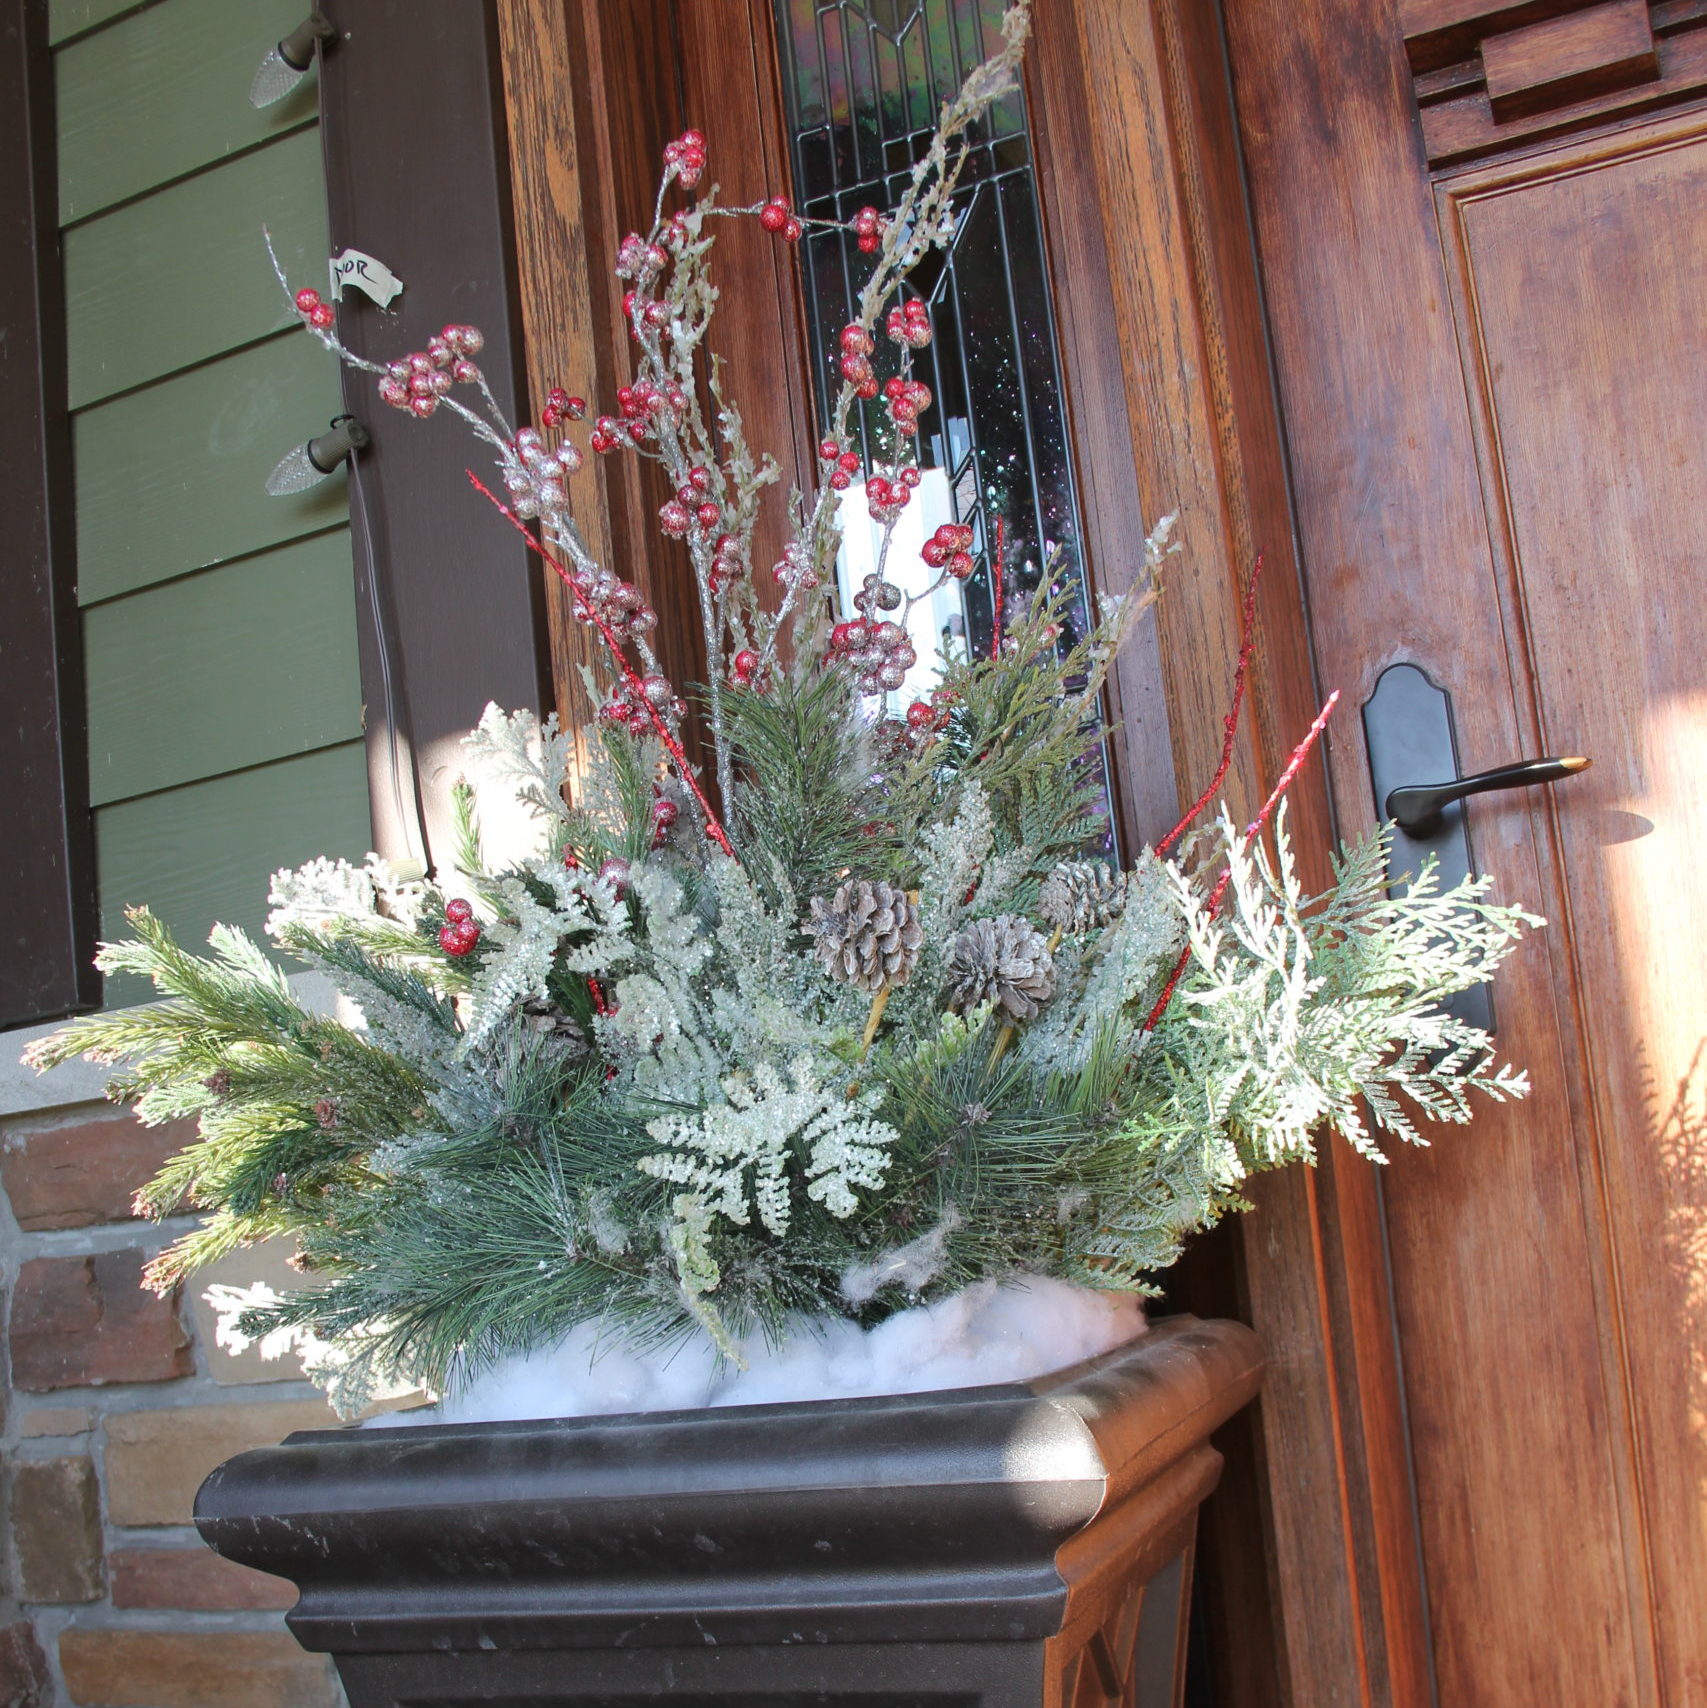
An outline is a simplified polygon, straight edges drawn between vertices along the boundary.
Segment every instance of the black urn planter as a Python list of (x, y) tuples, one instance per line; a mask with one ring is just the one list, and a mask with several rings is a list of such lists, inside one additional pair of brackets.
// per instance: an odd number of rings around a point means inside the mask
[(288, 1623), (304, 1647), (334, 1655), (353, 1708), (569, 1707), (856, 1704), (861, 1708), (1073, 1708), (1116, 1703), (1169, 1708), (1178, 1702), (1196, 1511), (1221, 1470), (1207, 1435), (1256, 1393), (1263, 1363), (1257, 1338), (1242, 1325), (1176, 1316), (1115, 1351), (1036, 1381), (917, 1395), (551, 1421), (296, 1433), (279, 1447), (241, 1454), (212, 1472), (197, 1497), (196, 1525), (221, 1555), (294, 1581), (301, 1595)]

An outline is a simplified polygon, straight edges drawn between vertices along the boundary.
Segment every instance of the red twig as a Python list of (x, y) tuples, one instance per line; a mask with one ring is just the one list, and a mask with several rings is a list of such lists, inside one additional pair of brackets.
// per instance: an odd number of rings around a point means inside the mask
[[(1270, 820), (1289, 786), (1294, 780), (1323, 731), (1340, 696), (1336, 689), (1329, 697), (1303, 739), (1293, 751), (1257, 817), (1246, 827), (1240, 842), (1241, 851), (1248, 849)], [(1190, 945), (1181, 953), (1161, 994), (1146, 1020), (1143, 1029), (1147, 1033), (1153, 1031), (1165, 1013), (1191, 957)], [(1205, 912), (1211, 918), (1217, 911), (1233, 876), (1230, 862), (1222, 871), (1206, 903)]]
[(1218, 767), (1209, 784), (1175, 826), (1156, 846), (1157, 854), (1165, 854), (1218, 793), (1231, 766), (1237, 729), (1255, 644), (1256, 600), (1263, 559), (1260, 553), (1255, 560), (1247, 586), (1241, 612), (1241, 644), (1234, 679), (1232, 704), (1224, 722), (1224, 743)]
[(511, 523), (527, 542), (531, 549), (550, 567), (569, 590), (575, 602), (575, 615), (596, 626), (636, 703), (645, 707), (663, 746), (696, 799), (705, 818), (707, 834), (725, 854), (734, 857), (733, 848), (698, 781), (681, 744), (644, 693), (640, 679), (625, 656), (613, 631), (579, 590), (567, 570), (509, 506), (505, 505), (471, 470), (465, 472), (472, 485)]
[(992, 570), (994, 606), (991, 651), (992, 663), (999, 658), (1002, 638), (1004, 591), (1004, 562), (1005, 518), (998, 516), (996, 529), (995, 552)]

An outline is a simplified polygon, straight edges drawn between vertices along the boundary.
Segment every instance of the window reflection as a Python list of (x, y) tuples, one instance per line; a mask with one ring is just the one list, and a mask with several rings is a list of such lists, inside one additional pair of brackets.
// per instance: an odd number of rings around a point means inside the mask
[[(994, 107), (978, 128), (955, 201), (957, 231), (949, 251), (928, 255), (910, 281), (931, 307), (935, 338), (913, 361), (936, 400), (921, 418), (918, 449), (925, 477), (889, 558), (891, 578), (941, 520), (972, 524), (979, 571), (914, 612), (920, 661), (903, 694), (929, 684), (944, 647), (989, 652), (994, 608), (989, 560), (999, 519), (1004, 529), (1008, 609), (1037, 590), (1047, 566), (1079, 591), (1067, 638), (1077, 639), (1087, 618), (1080, 557), (1080, 531), (1064, 417), (1060, 369), (1024, 100), (1018, 91)], [(928, 143), (939, 109), (973, 67), (999, 47), (1003, 0), (776, 0), (798, 206), (810, 216), (846, 220), (863, 205), (892, 206)], [(801, 245), (819, 408), (827, 416), (839, 329), (850, 319), (872, 264), (847, 232), (809, 227)], [(874, 536), (857, 486), (844, 504), (843, 597), (875, 565)], [(861, 422), (868, 455), (878, 447), (882, 407), (872, 403)]]

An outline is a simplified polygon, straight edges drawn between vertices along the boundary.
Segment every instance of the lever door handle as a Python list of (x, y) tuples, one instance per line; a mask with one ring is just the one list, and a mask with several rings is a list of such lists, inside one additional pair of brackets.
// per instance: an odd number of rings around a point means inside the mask
[(1592, 761), (1584, 756), (1527, 760), (1438, 784), (1405, 786), (1389, 791), (1384, 804), (1384, 815), (1411, 838), (1422, 840), (1432, 836), (1440, 827), (1443, 808), (1457, 800), (1475, 794), (1557, 781), (1586, 769)]
[[(1475, 870), (1466, 807), (1456, 804), (1471, 794), (1556, 780), (1584, 769), (1590, 761), (1582, 758), (1540, 759), (1460, 777), (1450, 696), (1417, 665), (1398, 661), (1384, 670), (1362, 712), (1376, 812), (1393, 823), (1389, 861), (1389, 889), (1396, 895), (1409, 887), (1430, 859), (1436, 864), (1440, 889), (1449, 890)], [(1493, 1002), (1487, 986), (1479, 985), (1458, 993), (1444, 1006), (1457, 1017), (1491, 1032), (1494, 1026)], [(1449, 780), (1417, 783), (1419, 777)]]

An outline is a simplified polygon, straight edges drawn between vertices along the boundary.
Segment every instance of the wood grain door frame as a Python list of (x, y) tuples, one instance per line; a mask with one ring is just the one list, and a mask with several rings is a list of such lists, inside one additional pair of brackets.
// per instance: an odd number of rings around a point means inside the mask
[(0, 462), (9, 476), (8, 519), (0, 566), (6, 613), (0, 647), (0, 883), (9, 901), (0, 935), (0, 1028), (52, 1018), (100, 1003), (101, 980), (92, 963), (98, 918), (74, 536), (75, 527), (65, 337), (65, 309), (57, 205), (53, 79), (46, 0), (7, 0), (0, 12), (0, 326)]
[[(1129, 651), (1113, 684), (1122, 825), (1135, 842), (1155, 839), (1216, 768), (1239, 641), (1241, 600), (1253, 560), (1264, 555), (1257, 665), (1226, 791), (1236, 813), (1252, 810), (1318, 707), (1261, 299), (1218, 9), (1181, 0), (1039, 0), (1026, 76), (1090, 572), (1097, 586), (1117, 590), (1133, 573), (1145, 524), (1177, 511), (1181, 544), (1154, 630)], [(1265, 1338), (1272, 1364), (1257, 1412), (1228, 1430), (1229, 1479), (1205, 1515), (1201, 1558), (1220, 1708), (1430, 1702), (1428, 1647), (1377, 1179), (1370, 1164), (1336, 1149), (1315, 1170), (1293, 1169), (1252, 1183), (1255, 1213), (1229, 1225), (1206, 1259), (1187, 1265), (1177, 1302), (1243, 1315)], [(519, 245), (518, 276), (530, 382), (536, 403), (550, 384), (608, 397), (625, 330), (605, 285), (623, 206), (639, 206), (663, 140), (688, 121), (710, 132), (714, 179), (737, 154), (763, 169), (741, 200), (787, 181), (770, 4), (745, 0), (746, 31), (730, 26), (731, 1), (677, 0), (498, 0)], [(771, 444), (806, 468), (804, 334), (797, 282), (772, 249), (747, 257), (735, 395), (774, 394)], [(646, 582), (657, 555), (644, 485), (629, 460), (591, 459), (575, 495), (592, 543)], [(1291, 826), (1308, 878), (1325, 881), (1334, 819), (1319, 765), (1294, 788)], [(584, 637), (556, 604), (551, 637), (560, 704), (575, 715)]]

